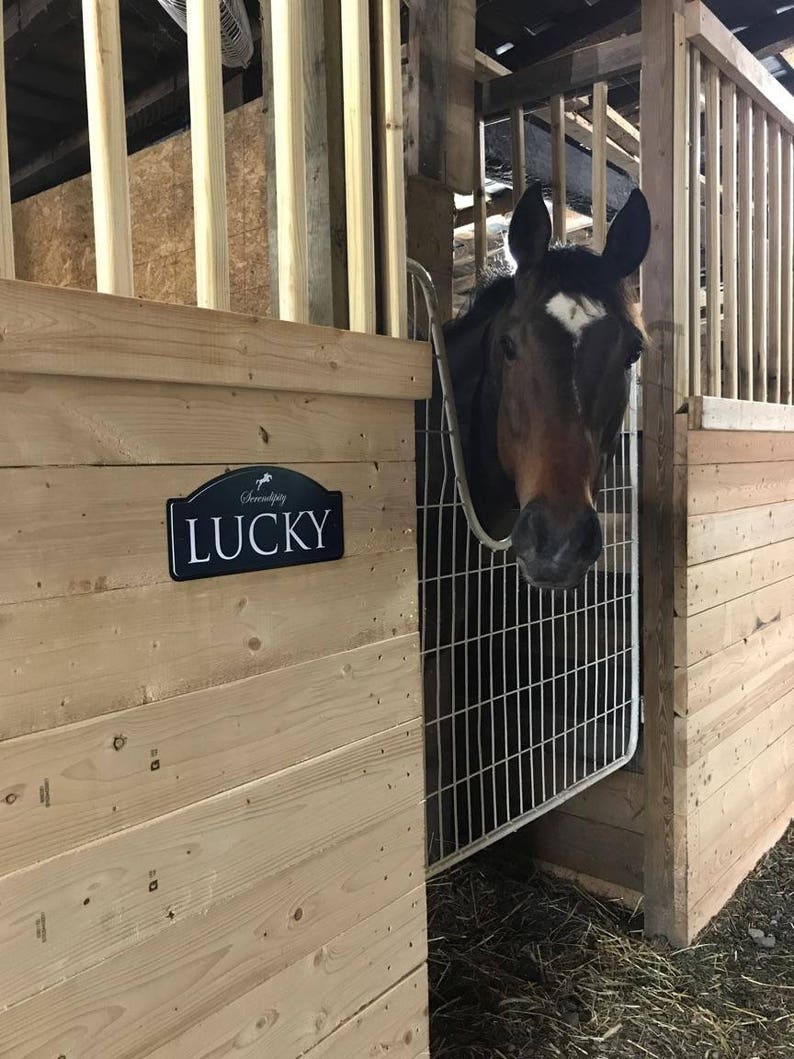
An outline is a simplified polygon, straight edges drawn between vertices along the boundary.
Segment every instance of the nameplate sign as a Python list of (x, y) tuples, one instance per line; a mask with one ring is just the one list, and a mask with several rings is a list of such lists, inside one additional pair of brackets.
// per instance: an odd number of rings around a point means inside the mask
[(254, 466), (229, 472), (202, 485), (187, 497), (167, 500), (167, 523), (170, 575), (178, 581), (335, 560), (344, 555), (342, 495), (339, 491), (329, 491), (309, 477), (289, 469), (269, 466)]

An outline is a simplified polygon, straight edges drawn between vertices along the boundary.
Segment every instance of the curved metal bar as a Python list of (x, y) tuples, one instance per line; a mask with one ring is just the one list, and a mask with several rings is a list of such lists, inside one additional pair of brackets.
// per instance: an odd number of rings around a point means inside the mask
[(422, 292), (429, 321), (431, 345), (440, 381), (452, 455), (456, 486), (468, 525), (472, 533), (483, 546), (494, 552), (507, 551), (511, 545), (511, 538), (496, 539), (490, 536), (481, 524), (474, 507), (469, 488), (455, 403), (453, 387), (436, 293), (431, 277), (425, 268), (410, 257), (407, 261), (407, 269), (413, 280), (417, 282)]

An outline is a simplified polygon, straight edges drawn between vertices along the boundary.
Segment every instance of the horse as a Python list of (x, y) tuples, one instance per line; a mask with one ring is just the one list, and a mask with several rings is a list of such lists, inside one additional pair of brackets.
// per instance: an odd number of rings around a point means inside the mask
[[(635, 188), (610, 225), (602, 254), (581, 246), (552, 243), (551, 220), (538, 183), (526, 189), (514, 211), (508, 231), (508, 248), (515, 265), (514, 273), (498, 275), (478, 288), (467, 311), (443, 327), (469, 489), (477, 516), (491, 537), (511, 537), (511, 552), (525, 584), (557, 594), (577, 587), (602, 553), (603, 537), (595, 502), (612, 458), (628, 404), (630, 373), (646, 345), (645, 330), (627, 281), (644, 259), (650, 240), (651, 224), (647, 201)], [(472, 644), (483, 608), (514, 608), (518, 625), (519, 601), (515, 589), (494, 589), (494, 579), (478, 578), (476, 591), (444, 595), (444, 577), (455, 584), (454, 556), (465, 544), (466, 524), (443, 522), (454, 488), (439, 434), (431, 431), (417, 450), (418, 492), (429, 482), (429, 493), (442, 501), (420, 523), (420, 547), (424, 548), (423, 592), (426, 717), (429, 721), (426, 751), (428, 790), (445, 786), (438, 775), (444, 757), (466, 758), (469, 770), (477, 766), (471, 744), (482, 741), (482, 732), (471, 730), (465, 704), (456, 703), (455, 674), (461, 668), (460, 649), (442, 644), (442, 627), (451, 626), (450, 644)], [(493, 686), (491, 647), (479, 647), (464, 663), (490, 682), (491, 700), (512, 690)], [(472, 840), (450, 821), (450, 805), (437, 805), (428, 818), (446, 818), (446, 834), (453, 832), (453, 846)], [(430, 405), (432, 421), (439, 421), (442, 397), (437, 379)], [(510, 723), (506, 716), (505, 731), (490, 730), (491, 750), (497, 738), (507, 747)]]

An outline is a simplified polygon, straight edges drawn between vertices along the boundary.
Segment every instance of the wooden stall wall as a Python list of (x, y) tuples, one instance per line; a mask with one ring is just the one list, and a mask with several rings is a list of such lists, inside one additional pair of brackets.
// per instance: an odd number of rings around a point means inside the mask
[(675, 801), (685, 839), (686, 907), (680, 933), (691, 939), (722, 907), (745, 876), (785, 830), (794, 813), (794, 407), (702, 398), (690, 400), (688, 414), (678, 415), (676, 462), (678, 540), (676, 583), (676, 736), (674, 750)]
[[(128, 157), (135, 291), (140, 298), (195, 306), (196, 287), (190, 131), (173, 136)], [(264, 314), (270, 310), (265, 129), (261, 98), (226, 113), (225, 123), (231, 310)], [(12, 205), (16, 278), (42, 283), (93, 290), (97, 287), (93, 231), (91, 175), (86, 175)]]
[[(414, 526), (413, 402), (429, 388), (429, 357), (423, 344), (2, 280), (0, 302), (5, 334), (0, 355), (0, 474), (4, 507), (0, 531), (0, 940), (10, 958), (0, 962), (0, 1054), (5, 1059), (199, 1059), (204, 1056), (340, 1059), (383, 1053), (401, 1059), (427, 1056), (422, 742)], [(180, 583), (168, 579), (164, 503), (237, 464), (272, 463), (295, 466), (344, 494), (346, 556), (339, 562)]]

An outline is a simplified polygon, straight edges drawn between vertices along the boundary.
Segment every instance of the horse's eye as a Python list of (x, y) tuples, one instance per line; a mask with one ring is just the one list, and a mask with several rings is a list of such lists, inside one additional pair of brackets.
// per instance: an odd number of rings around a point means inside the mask
[(638, 341), (637, 343), (631, 346), (626, 358), (626, 366), (627, 368), (636, 363), (640, 358), (644, 347), (642, 342)]
[(517, 357), (517, 351), (514, 341), (508, 336), (506, 335), (501, 337), (500, 341), (500, 345), (504, 358), (509, 361), (514, 361)]

